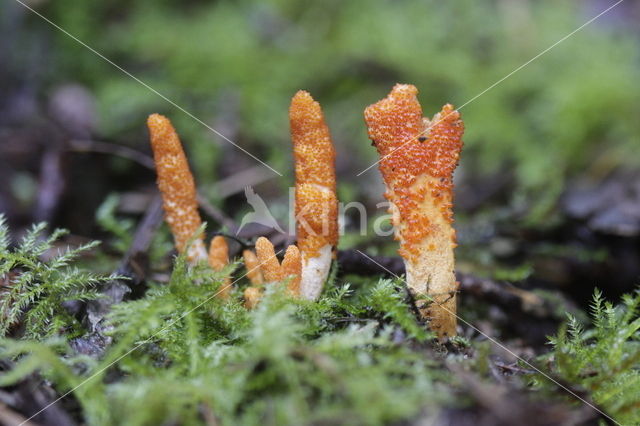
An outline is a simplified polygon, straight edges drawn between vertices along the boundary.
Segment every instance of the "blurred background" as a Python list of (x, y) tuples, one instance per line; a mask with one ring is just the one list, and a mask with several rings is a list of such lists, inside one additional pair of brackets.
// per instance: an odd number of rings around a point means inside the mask
[[(416, 84), (425, 115), (432, 116), (445, 102), (459, 106), (466, 126), (461, 164), (456, 173), (456, 217), (460, 246), (458, 251), (459, 269), (535, 288), (564, 288), (579, 301), (585, 301), (597, 284), (612, 298), (640, 283), (640, 1), (627, 0), (480, 96), (475, 97), (613, 4), (612, 0), (479, 0), (433, 1), (400, 0), (299, 2), (291, 0), (258, 1), (140, 0), (136, 1), (22, 0), (33, 9), (283, 174), (277, 175), (174, 106), (14, 0), (0, 2), (0, 208), (16, 233), (35, 221), (46, 221), (84, 238), (106, 238), (95, 216), (106, 199), (119, 217), (139, 218), (156, 192), (145, 123), (150, 112), (167, 114), (181, 135), (200, 190), (217, 215), (203, 214), (210, 230), (231, 229), (248, 210), (243, 187), (252, 186), (281, 220), (286, 220), (293, 171), (287, 112), (290, 99), (298, 89), (306, 89), (321, 103), (336, 146), (340, 200), (364, 202), (375, 216), (384, 189), (376, 166), (358, 176), (379, 157), (367, 138), (362, 113), (366, 106), (384, 97), (396, 82)], [(340, 248), (364, 248), (368, 253), (394, 255), (396, 246), (391, 239), (357, 235), (358, 224), (347, 221), (347, 233)]]

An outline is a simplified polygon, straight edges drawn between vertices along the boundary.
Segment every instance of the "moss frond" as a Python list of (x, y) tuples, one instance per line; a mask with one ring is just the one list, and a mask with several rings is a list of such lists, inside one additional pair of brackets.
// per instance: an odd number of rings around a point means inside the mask
[(7, 283), (0, 296), (0, 334), (6, 336), (14, 326), (20, 322), (24, 325), (23, 335), (27, 338), (42, 338), (57, 335), (63, 332), (69, 335), (75, 335), (81, 331), (81, 326), (69, 309), (70, 303), (95, 299), (99, 297), (96, 287), (100, 284), (119, 277), (92, 273), (72, 266), (79, 256), (97, 246), (99, 242), (92, 242), (76, 247), (54, 252), (54, 245), (67, 231), (57, 229), (48, 237), (44, 237), (45, 223), (34, 225), (14, 248), (10, 247), (9, 231), (4, 219), (0, 214), (0, 275)]
[(636, 424), (640, 422), (640, 372), (637, 368), (640, 364), (640, 318), (639, 314), (640, 298), (640, 290), (622, 297), (622, 303), (616, 306), (604, 299), (602, 294), (597, 288), (594, 293), (591, 308), (592, 325), (587, 328), (570, 315), (567, 323), (550, 341), (554, 349), (552, 356), (555, 373), (564, 380), (587, 390), (595, 402), (622, 424)]

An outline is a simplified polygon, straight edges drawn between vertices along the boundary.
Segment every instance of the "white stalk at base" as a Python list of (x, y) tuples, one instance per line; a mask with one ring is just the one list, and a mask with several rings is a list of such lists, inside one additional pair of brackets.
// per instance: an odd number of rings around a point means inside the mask
[(196, 265), (201, 262), (206, 261), (208, 257), (206, 249), (203, 241), (199, 239), (193, 242), (187, 249), (187, 259), (190, 265)]
[(319, 251), (319, 256), (307, 259), (303, 259), (301, 287), (301, 297), (307, 300), (317, 300), (321, 293), (325, 282), (329, 274), (332, 261), (332, 245), (324, 245)]

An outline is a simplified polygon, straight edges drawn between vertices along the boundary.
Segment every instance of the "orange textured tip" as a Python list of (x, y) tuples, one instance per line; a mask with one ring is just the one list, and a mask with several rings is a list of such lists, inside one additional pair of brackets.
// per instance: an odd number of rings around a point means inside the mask
[(289, 114), (295, 164), (296, 186), (296, 196), (295, 211), (297, 222), (297, 231), (298, 245), (304, 258), (317, 257), (319, 249), (326, 245), (336, 246), (338, 239), (337, 206), (335, 167), (335, 150), (320, 106), (307, 91), (298, 91), (292, 99)]
[(245, 308), (250, 309), (254, 309), (258, 304), (262, 296), (262, 289), (255, 287), (247, 287), (244, 292), (244, 298), (245, 302), (244, 304)]
[(218, 271), (223, 269), (229, 262), (228, 251), (228, 246), (223, 236), (216, 236), (211, 240), (209, 252), (208, 259), (209, 266), (213, 269)]
[(290, 279), (287, 288), (290, 293), (295, 296), (300, 296), (300, 285), (302, 273), (302, 262), (299, 249), (294, 245), (290, 245), (287, 249), (281, 265), (282, 273), (286, 279), (288, 276)]
[(260, 266), (258, 259), (253, 251), (249, 250), (243, 250), (243, 258), (244, 262), (247, 272), (246, 274), (253, 286), (254, 285), (259, 285), (263, 284), (263, 279)]
[(379, 166), (388, 190), (384, 196), (395, 205), (399, 216), (395, 225), (402, 225), (400, 233), (401, 246), (400, 253), (406, 259), (414, 259), (419, 253), (419, 246), (434, 230), (432, 221), (425, 213), (423, 208), (425, 201), (430, 199), (436, 209), (449, 224), (453, 221), (451, 209), (452, 205), (452, 174), (457, 165), (462, 145), (462, 137), (464, 126), (459, 113), (450, 105), (445, 105), (440, 113), (431, 120), (423, 119), (422, 110), (417, 98), (417, 89), (414, 85), (397, 84), (386, 98), (366, 108), (365, 117), (369, 135), (381, 157)]
[(280, 264), (276, 256), (273, 244), (265, 237), (260, 237), (256, 242), (256, 253), (257, 257), (263, 277), (266, 282), (276, 282), (280, 281), (284, 278)]
[[(211, 268), (217, 271), (223, 270), (222, 269), (229, 264), (228, 246), (223, 236), (216, 236), (211, 240), (208, 257), (208, 263)], [(226, 277), (223, 281), (222, 285), (219, 291), (219, 296), (222, 298), (228, 298), (231, 290), (231, 281), (230, 277)]]
[[(157, 183), (162, 195), (166, 220), (170, 227), (175, 241), (176, 247), (180, 253), (185, 249), (187, 242), (196, 232), (202, 224), (198, 209), (195, 183), (179, 138), (169, 119), (159, 114), (151, 114), (147, 121), (157, 174)], [(202, 245), (202, 235), (193, 244), (199, 249)]]

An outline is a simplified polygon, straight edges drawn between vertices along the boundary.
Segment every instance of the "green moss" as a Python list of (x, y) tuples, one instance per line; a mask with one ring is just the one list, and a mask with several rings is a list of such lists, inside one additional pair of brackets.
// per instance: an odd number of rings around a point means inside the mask
[[(238, 264), (216, 272), (203, 265), (190, 267), (183, 256), (177, 257), (168, 283), (149, 281), (142, 297), (113, 305), (105, 324), (110, 343), (95, 359), (75, 352), (76, 336), (90, 334), (67, 309), (63, 302), (99, 297), (94, 285), (108, 279), (68, 265), (80, 251), (93, 244), (43, 260), (41, 256), (62, 233), (56, 230), (48, 239), (41, 236), (44, 225), (35, 226), (13, 250), (9, 248), (8, 230), (3, 222), (0, 226), (0, 276), (14, 273), (3, 301), (3, 330), (20, 321), (25, 328), (0, 341), (0, 356), (6, 366), (0, 377), (0, 386), (10, 386), (35, 373), (47, 379), (61, 396), (68, 390), (79, 406), (78, 418), (89, 425), (150, 425), (173, 421), (197, 426), (214, 417), (220, 424), (315, 424), (322, 423), (385, 424), (412, 419), (427, 412), (437, 415), (441, 409), (474, 403), (444, 361), (448, 358), (465, 365), (465, 369), (485, 380), (491, 380), (493, 369), (490, 342), (459, 337), (453, 342), (454, 354), (430, 342), (433, 337), (417, 319), (400, 281), (360, 279), (351, 284), (336, 283), (335, 268), (326, 291), (316, 303), (288, 297), (285, 283), (269, 285), (259, 306), (250, 312), (242, 306), (241, 289), (247, 284), (241, 281), (226, 302), (214, 296)], [(616, 307), (596, 293), (592, 310), (594, 326), (586, 331), (573, 316), (552, 340), (553, 350), (545, 359), (554, 376), (588, 393), (595, 403), (624, 424), (637, 422), (637, 396), (640, 392), (640, 353), (638, 308), (640, 291)], [(534, 388), (545, 387), (547, 398), (565, 394), (540, 375), (529, 376)], [(463, 314), (469, 319), (478, 313)]]
[[(72, 396), (80, 404), (82, 417), (91, 425), (129, 424), (148, 425), (174, 420), (184, 424), (202, 424), (207, 415), (213, 415), (222, 424), (313, 424), (320, 422), (347, 422), (353, 424), (381, 424), (411, 418), (428, 406), (436, 407), (451, 398), (449, 392), (439, 388), (450, 380), (443, 374), (439, 357), (420, 348), (432, 336), (415, 318), (398, 283), (387, 280), (374, 281), (353, 290), (347, 285), (333, 287), (317, 303), (290, 298), (281, 284), (270, 285), (257, 309), (248, 312), (242, 305), (239, 290), (234, 291), (230, 301), (221, 301), (213, 296), (236, 265), (217, 273), (205, 266), (191, 267), (181, 255), (176, 259), (169, 283), (150, 283), (143, 297), (114, 305), (106, 320), (112, 343), (98, 360), (72, 351), (73, 334), (68, 333), (54, 340), (31, 340), (39, 334), (31, 332), (18, 339), (4, 339), (0, 345), (0, 358), (14, 360), (15, 366), (0, 376), (0, 385), (9, 385), (36, 371), (51, 381), (60, 393), (73, 389)], [(43, 309), (56, 301), (41, 297), (22, 307), (27, 316), (44, 321)], [(60, 274), (46, 281), (51, 296), (70, 289)], [(17, 251), (41, 253), (33, 247), (39, 226)], [(54, 324), (69, 317), (60, 306), (47, 318)], [(68, 294), (67, 298), (85, 296), (77, 289)], [(17, 287), (12, 290), (17, 296), (30, 289)], [(90, 276), (83, 272), (74, 276), (77, 281)], [(1, 249), (8, 250), (5, 232)], [(3, 264), (3, 271), (8, 271), (13, 264)]]
[[(0, 215), (0, 278), (9, 277), (10, 284), (4, 291), (0, 300), (0, 334), (4, 336), (19, 322), (24, 326), (23, 335), (28, 338), (43, 338), (64, 333), (72, 336), (82, 331), (79, 322), (67, 309), (66, 304), (76, 301), (86, 301), (101, 297), (96, 286), (118, 277), (98, 274), (72, 267), (71, 263), (82, 253), (97, 246), (99, 242), (91, 242), (74, 249), (54, 250), (53, 245), (67, 231), (57, 230), (50, 236), (45, 238), (42, 234), (47, 224), (42, 223), (33, 226), (14, 249), (10, 248), (9, 231), (3, 215)], [(47, 260), (42, 259), (47, 252)]]
[(574, 317), (569, 315), (568, 323), (550, 341), (554, 349), (550, 355), (545, 357), (553, 367), (553, 371), (563, 380), (587, 391), (594, 402), (621, 424), (638, 424), (640, 420), (639, 400), (640, 390), (640, 373), (638, 369), (640, 362), (640, 291), (624, 296), (621, 304), (617, 306), (604, 300), (601, 292), (596, 289), (591, 308), (592, 325), (587, 328)]

